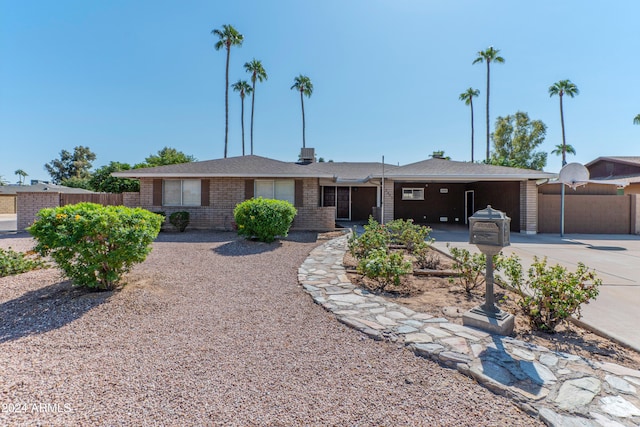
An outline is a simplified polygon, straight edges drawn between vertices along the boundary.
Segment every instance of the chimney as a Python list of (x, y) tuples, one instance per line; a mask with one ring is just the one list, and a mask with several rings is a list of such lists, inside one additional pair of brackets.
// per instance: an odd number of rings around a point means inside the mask
[(302, 148), (301, 151), (299, 158), (299, 162), (303, 164), (315, 163), (315, 149), (313, 148)]

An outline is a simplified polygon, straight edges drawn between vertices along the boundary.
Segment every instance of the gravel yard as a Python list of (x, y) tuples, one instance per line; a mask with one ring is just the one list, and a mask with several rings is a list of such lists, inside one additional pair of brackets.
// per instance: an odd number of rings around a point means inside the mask
[[(242, 241), (233, 233), (160, 234), (148, 259), (127, 277), (129, 285), (117, 292), (90, 293), (73, 288), (54, 269), (35, 271), (12, 277), (0, 278), (0, 411), (0, 425), (287, 425), (349, 425), (520, 426), (544, 425), (517, 409), (509, 400), (495, 395), (460, 374), (418, 357), (400, 345), (372, 340), (336, 321), (307, 295), (297, 284), (297, 269), (315, 245), (315, 233), (292, 233), (287, 240), (270, 244)], [(26, 251), (34, 242), (23, 234), (0, 236), (0, 247)]]

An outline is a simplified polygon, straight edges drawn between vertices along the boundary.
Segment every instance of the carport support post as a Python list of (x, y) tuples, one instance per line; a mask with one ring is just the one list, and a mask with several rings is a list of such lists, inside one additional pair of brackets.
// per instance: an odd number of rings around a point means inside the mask
[(560, 219), (560, 237), (564, 237), (564, 226), (565, 196), (565, 184), (561, 182), (561, 198)]

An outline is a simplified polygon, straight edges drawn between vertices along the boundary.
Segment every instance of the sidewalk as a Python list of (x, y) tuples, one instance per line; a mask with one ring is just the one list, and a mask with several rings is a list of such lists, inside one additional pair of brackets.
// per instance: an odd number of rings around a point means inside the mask
[[(535, 255), (539, 258), (547, 257), (550, 265), (560, 264), (574, 271), (579, 261), (596, 271), (598, 276), (603, 282), (596, 300), (582, 307), (582, 320), (586, 327), (610, 337), (624, 345), (640, 351), (640, 336), (637, 325), (640, 320), (640, 236), (630, 235), (591, 235), (577, 234), (567, 235), (563, 238), (549, 234), (527, 235), (511, 233), (511, 247), (505, 248), (503, 252), (508, 255), (515, 253), (520, 257), (524, 268), (529, 268)], [(436, 239), (434, 246), (448, 254), (447, 243), (477, 252), (477, 247), (468, 243), (468, 230), (463, 227), (446, 227), (436, 227), (430, 235)]]

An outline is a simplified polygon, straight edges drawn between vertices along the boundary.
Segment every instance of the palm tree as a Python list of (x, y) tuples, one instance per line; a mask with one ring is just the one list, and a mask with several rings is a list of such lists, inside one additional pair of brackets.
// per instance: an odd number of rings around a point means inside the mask
[(477, 57), (472, 64), (486, 62), (487, 69), (486, 98), (486, 161), (489, 162), (490, 150), (490, 137), (489, 116), (490, 118), (489, 110), (490, 88), (490, 62), (505, 63), (505, 59), (498, 55), (500, 51), (491, 46), (484, 51), (480, 51), (477, 53)]
[(310, 78), (301, 74), (294, 78), (294, 84), (291, 88), (299, 91), (300, 95), (302, 110), (303, 137), (303, 148), (307, 147), (306, 146), (305, 141), (305, 119), (304, 106), (303, 95), (310, 97), (313, 91), (313, 85)]
[(471, 162), (474, 162), (474, 116), (472, 98), (478, 96), (480, 92), (476, 89), (470, 87), (466, 91), (459, 95), (459, 100), (464, 101), (466, 105), (470, 105), (471, 111)]
[[(563, 151), (563, 144), (557, 144), (553, 150), (552, 149), (551, 154), (557, 155), (561, 155)], [(569, 154), (576, 155), (576, 151), (574, 147), (570, 144), (566, 144), (564, 149), (565, 153)]]
[(224, 24), (221, 30), (215, 29), (210, 32), (219, 38), (215, 45), (215, 49), (219, 50), (224, 47), (227, 53), (226, 58), (225, 90), (225, 136), (224, 157), (227, 158), (228, 140), (228, 100), (229, 78), (229, 63), (231, 46), (241, 46), (243, 41), (243, 35), (238, 32), (233, 26)]
[(555, 83), (549, 87), (548, 91), (550, 96), (558, 95), (560, 100), (560, 113), (561, 117), (562, 139), (562, 166), (566, 166), (566, 156), (567, 148), (565, 136), (565, 132), (563, 110), (563, 97), (565, 94), (573, 98), (575, 96), (579, 94), (579, 91), (576, 85), (567, 79)]
[(253, 60), (244, 64), (244, 67), (247, 72), (251, 73), (252, 91), (251, 117), (250, 132), (251, 151), (251, 155), (253, 155), (253, 134), (254, 114), (255, 92), (255, 88), (256, 80), (259, 80), (261, 82), (268, 79), (267, 74), (260, 60), (256, 60), (255, 57)]
[(15, 171), (14, 174), (19, 176), (19, 185), (23, 185), (25, 177), (28, 176), (28, 173), (21, 169), (19, 169)]
[(636, 115), (634, 119), (633, 118), (633, 123), (637, 125), (640, 125), (640, 114)]
[(244, 130), (244, 99), (246, 94), (251, 94), (253, 90), (251, 86), (249, 85), (247, 81), (243, 80), (239, 80), (231, 86), (235, 92), (239, 92), (241, 100), (241, 117), (242, 139), (242, 155), (245, 155)]

